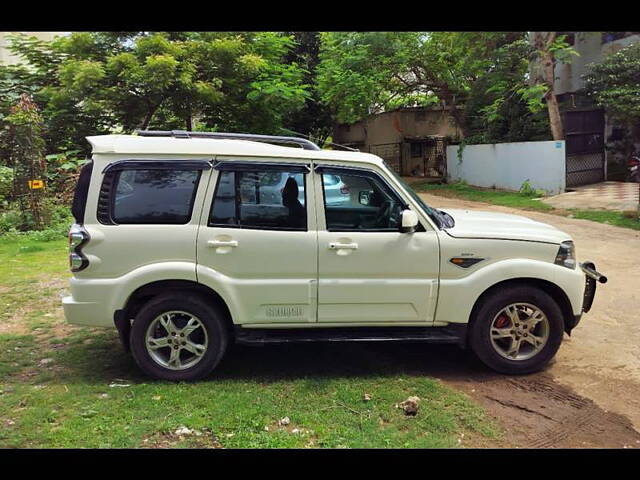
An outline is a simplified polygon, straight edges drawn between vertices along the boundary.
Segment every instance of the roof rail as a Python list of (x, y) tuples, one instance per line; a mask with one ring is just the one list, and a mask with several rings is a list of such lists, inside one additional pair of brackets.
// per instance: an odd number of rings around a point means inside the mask
[(316, 144), (304, 138), (285, 136), (278, 136), (251, 134), (237, 133), (211, 132), (199, 132), (180, 130), (163, 131), (151, 130), (135, 130), (135, 133), (140, 136), (155, 137), (193, 138), (230, 139), (255, 141), (259, 142), (285, 144), (293, 144), (298, 145), (306, 150), (321, 150)]

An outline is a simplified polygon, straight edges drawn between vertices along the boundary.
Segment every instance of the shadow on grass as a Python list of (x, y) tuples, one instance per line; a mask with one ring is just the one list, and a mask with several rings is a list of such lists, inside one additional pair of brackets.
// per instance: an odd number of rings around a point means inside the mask
[[(317, 343), (313, 344), (285, 344), (254, 347), (230, 345), (220, 365), (205, 381), (230, 380), (261, 382), (266, 384), (283, 380), (308, 379), (318, 382), (329, 379), (380, 376), (428, 376), (449, 380), (487, 380), (498, 376), (479, 363), (468, 351), (464, 351), (453, 345), (434, 345), (414, 343)], [(116, 336), (109, 333), (98, 335), (91, 344), (80, 343), (72, 344), (58, 354), (58, 365), (65, 367), (49, 380), (71, 382), (81, 380), (88, 383), (105, 383), (121, 378), (135, 383), (150, 382), (149, 378), (140, 372), (131, 355), (125, 353)]]

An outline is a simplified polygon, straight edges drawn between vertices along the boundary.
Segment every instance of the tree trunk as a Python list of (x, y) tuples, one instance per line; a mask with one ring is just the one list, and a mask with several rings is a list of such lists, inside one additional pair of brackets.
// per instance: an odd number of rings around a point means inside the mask
[(155, 105), (150, 105), (148, 109), (142, 124), (141, 128), (142, 130), (146, 130), (150, 124), (151, 120), (152, 120), (153, 116), (159, 107), (161, 105), (157, 104)]
[(564, 134), (561, 116), (557, 99), (554, 93), (554, 60), (552, 52), (545, 52), (543, 57), (545, 77), (545, 82), (548, 86), (548, 90), (545, 96), (547, 105), (552, 136), (554, 140), (564, 140)]
[(457, 126), (461, 133), (463, 138), (468, 136), (469, 133), (467, 124), (464, 116), (464, 112), (457, 106), (454, 99), (454, 95), (445, 87), (442, 92), (442, 96), (441, 98), (445, 100), (446, 105), (450, 108), (449, 113), (453, 118)]
[(533, 32), (534, 45), (538, 52), (538, 57), (543, 69), (543, 76), (542, 81), (547, 87), (547, 92), (545, 95), (549, 117), (551, 133), (554, 140), (564, 140), (564, 134), (563, 127), (557, 99), (554, 93), (555, 67), (555, 58), (553, 53), (550, 49), (557, 36), (557, 32)]

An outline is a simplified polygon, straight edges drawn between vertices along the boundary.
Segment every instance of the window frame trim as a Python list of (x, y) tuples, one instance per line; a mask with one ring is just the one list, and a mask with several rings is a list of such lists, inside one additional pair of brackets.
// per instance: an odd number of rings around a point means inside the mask
[[(208, 160), (198, 160), (194, 161), (184, 160), (153, 160), (149, 161), (143, 160), (121, 160), (109, 164), (103, 170), (103, 176), (99, 192), (98, 204), (96, 212), (96, 218), (100, 224), (105, 225), (117, 226), (124, 225), (187, 225), (193, 221), (193, 215), (197, 194), (201, 184), (202, 172), (211, 168), (211, 162)], [(117, 185), (123, 171), (142, 171), (140, 170), (193, 171), (197, 172), (197, 177), (190, 200), (188, 218), (186, 222), (180, 223), (145, 222), (141, 223), (125, 223), (117, 222), (114, 217), (115, 201), (117, 190)], [(108, 181), (110, 185), (108, 194), (108, 204), (105, 218), (101, 213), (100, 198)], [(170, 165), (182, 168), (169, 168)], [(133, 168), (127, 168), (130, 164)], [(143, 165), (146, 161), (148, 165)], [(197, 166), (193, 164), (198, 162)]]
[[(385, 233), (394, 232), (401, 233), (399, 229), (390, 228), (382, 229), (339, 229), (329, 228), (327, 220), (327, 215), (326, 194), (322, 177), (323, 172), (327, 171), (330, 173), (335, 170), (342, 171), (346, 174), (350, 174), (354, 176), (369, 177), (374, 177), (380, 180), (383, 185), (385, 185), (398, 200), (403, 209), (409, 209), (410, 206), (389, 182), (381, 175), (376, 171), (372, 169), (346, 166), (323, 164), (316, 164), (314, 167), (314, 172), (319, 174), (323, 198), (324, 224), (326, 231), (331, 233), (348, 232), (358, 232)], [(419, 228), (415, 231), (421, 231), (425, 228), (419, 222)]]
[(123, 159), (107, 164), (102, 171), (103, 175), (112, 172), (126, 170), (207, 170), (211, 169), (213, 160), (209, 159)]
[[(233, 161), (215, 161), (213, 167), (218, 173), (207, 219), (206, 227), (211, 228), (226, 228), (242, 230), (263, 230), (276, 231), (299, 232), (309, 232), (308, 214), (307, 175), (312, 172), (309, 164), (293, 163), (267, 162)], [(240, 224), (226, 224), (212, 223), (211, 219), (215, 202), (220, 184), (222, 173), (226, 171), (234, 173), (234, 191), (236, 218), (237, 222), (240, 218), (239, 211), (239, 206), (235, 193), (237, 190), (237, 179), (236, 172), (260, 172), (264, 166), (268, 166), (265, 171), (281, 171), (291, 173), (301, 173), (303, 176), (304, 188), (305, 228), (286, 227), (247, 226)], [(241, 167), (238, 170), (232, 167), (237, 165)], [(299, 171), (290, 170), (291, 166)]]

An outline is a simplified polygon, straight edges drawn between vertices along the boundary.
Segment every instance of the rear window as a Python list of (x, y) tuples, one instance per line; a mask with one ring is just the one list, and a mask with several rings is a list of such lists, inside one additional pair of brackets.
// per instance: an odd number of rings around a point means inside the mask
[(88, 161), (81, 169), (75, 190), (72, 204), (71, 211), (76, 223), (81, 224), (84, 222), (84, 218), (89, 187), (93, 166), (93, 161)]
[(124, 169), (115, 173), (111, 206), (111, 219), (118, 224), (185, 224), (190, 221), (197, 188), (201, 174), (201, 170), (136, 169), (130, 170)]

